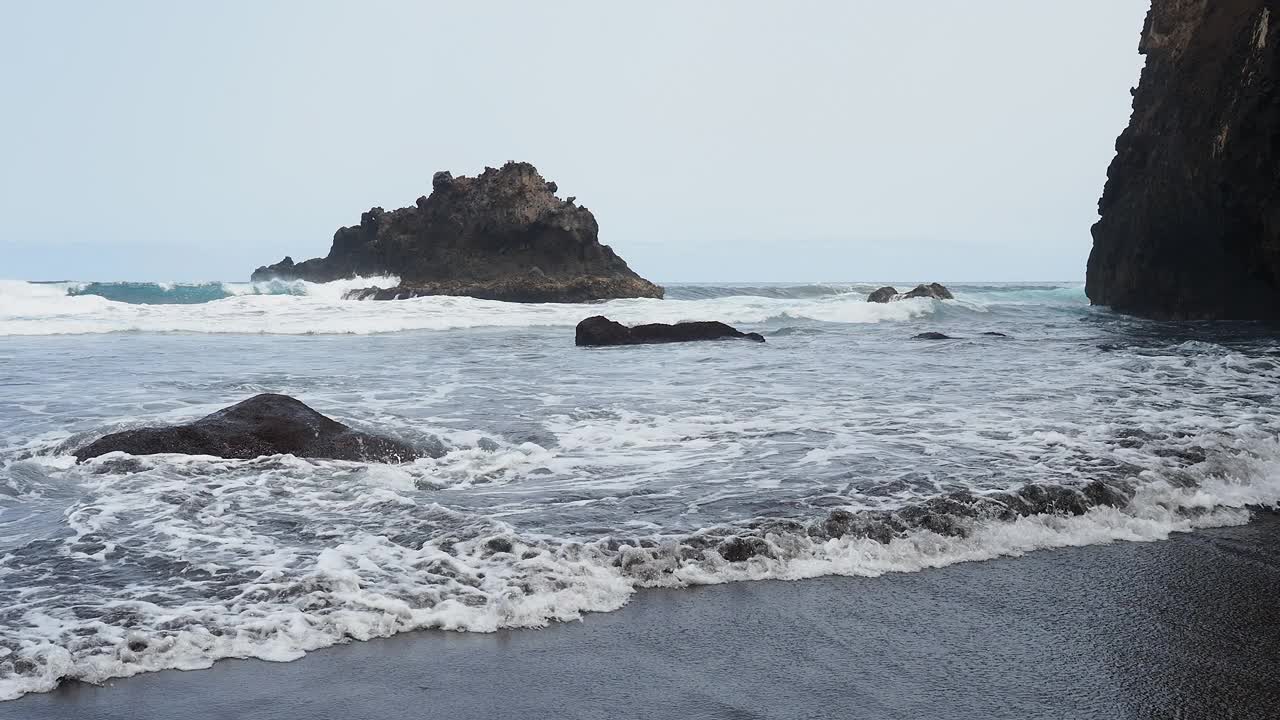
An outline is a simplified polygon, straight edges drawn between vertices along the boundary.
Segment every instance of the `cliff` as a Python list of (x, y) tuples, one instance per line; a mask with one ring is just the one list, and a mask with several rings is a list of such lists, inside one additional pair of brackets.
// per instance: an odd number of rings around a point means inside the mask
[(640, 277), (609, 247), (599, 243), (597, 222), (589, 209), (556, 197), (557, 185), (546, 181), (529, 163), (510, 162), (499, 169), (488, 168), (476, 177), (454, 177), (448, 172), (435, 173), (431, 195), (419, 198), (414, 206), (388, 212), (376, 207), (363, 214), (359, 225), (338, 229), (328, 256), (295, 263), (289, 258), (253, 271), (252, 280), (301, 279), (317, 282), (370, 275), (398, 275), (402, 286), (393, 289), (354, 291), (358, 298), (392, 299), (426, 295), (462, 295), (515, 302), (576, 302), (625, 297), (663, 297), (662, 288)]
[(1119, 137), (1099, 206), (1100, 220), (1091, 228), (1094, 242), (1088, 265), (1086, 292), (1092, 302), (1125, 313), (1161, 319), (1280, 319), (1280, 85), (1280, 0), (1153, 0), (1138, 49), (1147, 59), (1134, 99), (1131, 122)]

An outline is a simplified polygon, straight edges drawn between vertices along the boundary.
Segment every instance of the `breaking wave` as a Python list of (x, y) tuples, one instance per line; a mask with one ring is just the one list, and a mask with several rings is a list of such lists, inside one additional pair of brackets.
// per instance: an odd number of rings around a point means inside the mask
[(344, 295), (351, 289), (398, 284), (394, 276), (315, 283), (277, 280), (254, 283), (50, 283), (0, 282), (0, 335), (92, 334), (122, 332), (245, 333), (278, 334), (363, 334), (479, 327), (571, 326), (590, 315), (603, 313), (623, 322), (672, 322), (713, 319), (733, 323), (758, 324), (792, 319), (839, 323), (903, 322), (927, 317), (941, 311), (983, 313), (997, 307), (1058, 300), (1083, 307), (1085, 303), (1080, 286), (978, 286), (972, 291), (956, 285), (957, 300), (946, 304), (924, 298), (888, 304), (871, 304), (864, 301), (873, 284), (785, 285), (676, 285), (668, 288), (668, 300), (632, 299), (590, 304), (517, 304), (458, 297), (428, 297), (390, 302), (345, 300)]
[[(827, 575), (875, 576), (1016, 555), (1040, 549), (1123, 541), (1158, 541), (1176, 532), (1248, 522), (1250, 505), (1275, 506), (1280, 499), (1280, 450), (1272, 440), (1205, 459), (1176, 478), (1128, 478), (1075, 485), (1029, 484), (1006, 492), (958, 492), (881, 509), (846, 507), (809, 519), (764, 517), (681, 535), (622, 533), (585, 541), (520, 531), (498, 518), (448, 507), (424, 497), (422, 488), (474, 481), (485, 472), (510, 480), (553, 459), (542, 447), (489, 444), (453, 448), (407, 468), (307, 461), (285, 456), (235, 462), (205, 458), (104, 456), (78, 468), (51, 457), (27, 474), (81, 485), (87, 494), (65, 512), (70, 535), (23, 546), (5, 557), (4, 582), (25, 589), (23, 600), (0, 612), (0, 700), (49, 689), (68, 679), (92, 683), (163, 669), (197, 669), (227, 657), (288, 661), (325, 646), (427, 628), (481, 632), (538, 626), (620, 608), (636, 590), (766, 579), (796, 580)], [(69, 596), (49, 575), (75, 579), (79, 592)], [(56, 570), (42, 556), (57, 556)]]

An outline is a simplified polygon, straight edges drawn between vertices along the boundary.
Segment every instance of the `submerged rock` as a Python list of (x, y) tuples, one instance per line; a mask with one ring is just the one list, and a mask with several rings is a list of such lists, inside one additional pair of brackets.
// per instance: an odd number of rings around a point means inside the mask
[(900, 300), (916, 298), (932, 298), (942, 300), (955, 299), (949, 289), (939, 283), (919, 284), (908, 293), (900, 293), (892, 286), (881, 287), (874, 291), (868, 296), (867, 301), (875, 303), (886, 303)]
[[(938, 340), (961, 339), (956, 337), (947, 335), (939, 332), (930, 331), (918, 334), (911, 339), (920, 340)], [(1008, 334), (992, 331), (981, 332), (980, 336), (993, 337), (1009, 338)]]
[(742, 562), (757, 556), (770, 556), (769, 544), (763, 539), (758, 537), (732, 537), (719, 545), (716, 550), (727, 562)]
[(580, 346), (604, 346), (679, 342), (725, 339), (745, 339), (762, 343), (766, 340), (759, 333), (744, 333), (724, 323), (712, 321), (694, 322), (685, 322), (674, 324), (648, 324), (629, 327), (602, 316), (593, 316), (582, 321), (576, 326), (575, 343)]
[(500, 169), (488, 168), (473, 179), (439, 171), (433, 178), (431, 196), (420, 197), (414, 206), (388, 212), (376, 207), (363, 214), (359, 225), (338, 229), (328, 256), (297, 263), (287, 256), (279, 263), (254, 270), (253, 281), (277, 278), (323, 282), (360, 276), (395, 275), (401, 279), (400, 288), (354, 290), (349, 296), (358, 299), (400, 299), (428, 295), (457, 295), (516, 302), (577, 302), (626, 297), (663, 297), (663, 289), (637, 275), (609, 246), (599, 243), (597, 222), (589, 209), (556, 197), (556, 183), (549, 183), (528, 163), (509, 162)]
[(115, 451), (138, 455), (169, 453), (213, 456), (232, 459), (245, 459), (278, 454), (292, 454), (298, 457), (396, 463), (409, 461), (421, 456), (413, 448), (396, 440), (360, 432), (321, 414), (294, 398), (277, 394), (261, 394), (187, 424), (178, 426), (137, 429), (106, 435), (75, 452), (77, 462)]
[(1128, 126), (1119, 137), (1099, 206), (1100, 219), (1092, 228), (1093, 246), (1088, 263), (1086, 292), (1091, 302), (1125, 313), (1161, 319), (1239, 319), (1280, 320), (1280, 129), (1280, 8), (1274, 0), (1152, 0), (1138, 49), (1146, 58)]

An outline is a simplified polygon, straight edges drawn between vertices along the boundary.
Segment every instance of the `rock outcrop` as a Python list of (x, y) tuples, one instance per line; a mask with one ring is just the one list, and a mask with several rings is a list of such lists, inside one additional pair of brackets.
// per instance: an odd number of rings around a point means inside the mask
[(712, 321), (688, 322), (673, 324), (646, 324), (629, 327), (602, 316), (593, 316), (582, 321), (576, 326), (575, 343), (579, 346), (606, 346), (699, 341), (703, 340), (742, 339), (763, 343), (765, 338), (757, 333), (744, 333), (724, 323)]
[(941, 300), (950, 300), (955, 298), (948, 288), (938, 283), (931, 283), (927, 285), (920, 284), (904, 295), (902, 299), (923, 298), (931, 298)]
[(885, 286), (878, 289), (869, 294), (867, 301), (874, 303), (887, 303), (898, 298), (900, 294), (897, 289), (891, 286)]
[(74, 453), (79, 461), (116, 451), (137, 455), (168, 453), (213, 456), (232, 459), (245, 459), (278, 454), (292, 454), (299, 457), (392, 463), (407, 462), (421, 455), (405, 443), (355, 430), (317, 412), (298, 400), (288, 396), (275, 394), (261, 394), (185, 425), (131, 430), (106, 435)]
[(415, 206), (388, 211), (376, 207), (363, 214), (359, 225), (338, 229), (328, 256), (295, 263), (289, 256), (276, 264), (259, 268), (251, 275), (254, 281), (276, 278), (323, 282), (360, 276), (395, 275), (401, 279), (400, 288), (355, 290), (350, 297), (373, 299), (396, 299), (427, 295), (457, 295), (516, 302), (579, 302), (626, 297), (663, 297), (663, 289), (637, 275), (611, 248), (598, 242), (598, 224), (591, 212), (571, 199), (559, 200), (555, 183), (547, 182), (531, 164), (510, 162), (499, 169), (488, 168), (476, 177), (454, 177), (448, 172), (435, 173), (431, 195), (418, 198)]
[(949, 289), (939, 283), (919, 284), (908, 293), (900, 293), (892, 286), (881, 287), (869, 294), (867, 301), (875, 303), (886, 303), (899, 300), (917, 298), (932, 298), (942, 300), (955, 299)]
[(1091, 301), (1125, 313), (1161, 319), (1280, 319), (1280, 4), (1273, 0), (1153, 0), (1138, 48), (1148, 58), (1134, 96), (1131, 122), (1119, 137), (1099, 206), (1100, 220), (1091, 228), (1094, 242), (1088, 265), (1086, 291)]

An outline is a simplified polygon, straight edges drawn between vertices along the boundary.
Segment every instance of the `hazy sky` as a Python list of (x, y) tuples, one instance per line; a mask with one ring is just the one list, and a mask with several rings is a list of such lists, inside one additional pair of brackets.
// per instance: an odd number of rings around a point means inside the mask
[(860, 2), (350, 2), (50, 2), (0, 3), (0, 277), (55, 279), (242, 280), (259, 264), (325, 254), (337, 226), (354, 224), (369, 206), (400, 207), (427, 193), (436, 169), (468, 175), (510, 159), (526, 160), (596, 214), (604, 241), (653, 280), (961, 280), (1082, 279), (1100, 192), (1116, 137), (1126, 123), (1141, 61), (1136, 49), (1148, 0)]

